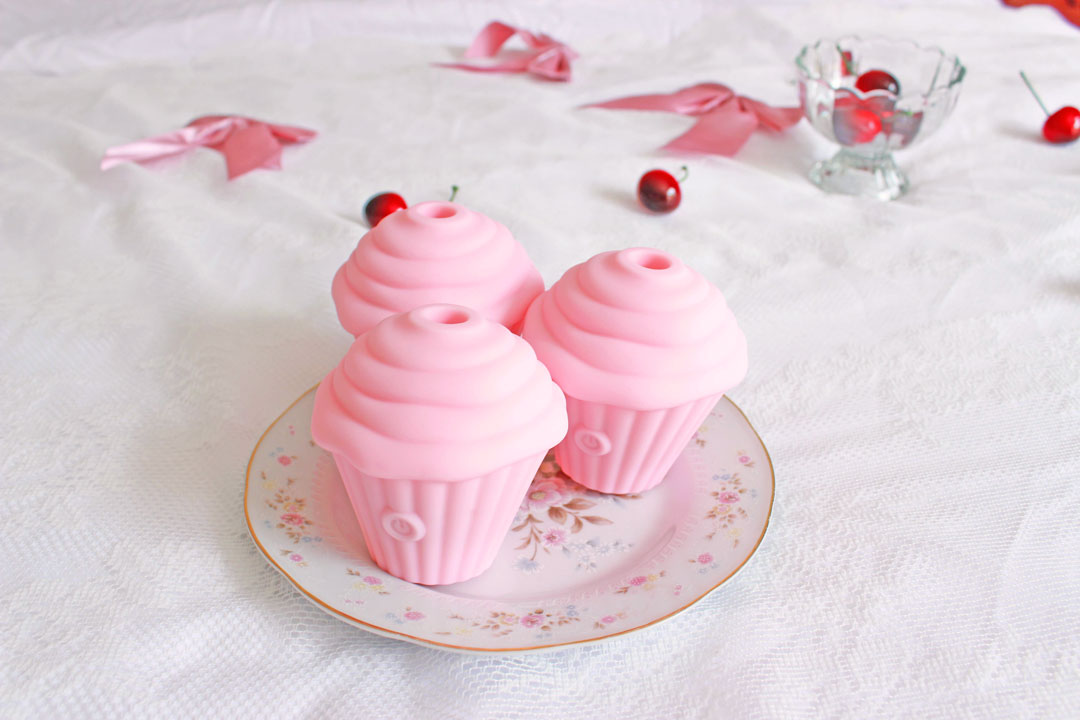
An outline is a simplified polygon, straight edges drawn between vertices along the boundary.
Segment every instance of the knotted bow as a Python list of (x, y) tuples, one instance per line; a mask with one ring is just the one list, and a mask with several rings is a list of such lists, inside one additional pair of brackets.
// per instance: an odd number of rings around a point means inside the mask
[(774, 107), (750, 98), (738, 95), (728, 87), (717, 83), (702, 83), (668, 94), (654, 94), (628, 97), (584, 106), (597, 108), (665, 111), (698, 118), (697, 122), (686, 132), (667, 143), (663, 148), (667, 150), (707, 153), (734, 156), (759, 126), (775, 131), (781, 131), (796, 124), (802, 118), (802, 109), (798, 107)]
[(567, 81), (571, 76), (571, 61), (577, 58), (578, 54), (568, 46), (544, 34), (537, 35), (494, 20), (484, 27), (464, 54), (465, 58), (492, 58), (499, 52), (503, 45), (516, 35), (521, 37), (529, 49), (507, 54), (502, 62), (494, 65), (476, 65), (461, 63), (437, 63), (437, 66), (479, 72), (528, 72), (548, 80)]
[(1077, 0), (1003, 0), (1006, 5), (1014, 7), (1020, 7), (1028, 5), (1037, 4), (1048, 5), (1054, 7), (1066, 20), (1080, 27), (1080, 2)]
[(316, 136), (316, 132), (305, 128), (274, 124), (239, 116), (206, 116), (198, 118), (180, 130), (109, 148), (100, 163), (103, 171), (125, 162), (141, 163), (184, 153), (193, 148), (203, 146), (219, 151), (224, 155), (230, 180), (257, 168), (281, 170), (282, 145), (307, 142)]

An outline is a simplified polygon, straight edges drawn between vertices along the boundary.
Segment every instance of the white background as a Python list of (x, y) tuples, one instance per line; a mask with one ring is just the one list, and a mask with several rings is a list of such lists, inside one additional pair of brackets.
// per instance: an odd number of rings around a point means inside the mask
[[(1043, 7), (1012, 11), (993, 2), (517, 3), (18, 2), (0, 0), (0, 694), (0, 715), (19, 717), (708, 718), (1077, 717), (1080, 702), (1080, 147), (1051, 147), (1039, 141), (1040, 113), (1015, 74), (1025, 67), (1053, 107), (1080, 102), (1080, 32)], [(332, 313), (329, 281), (365, 229), (356, 221), (369, 194), (395, 188), (412, 201), (442, 198), (456, 182), (461, 201), (508, 224), (550, 283), (567, 267), (601, 250), (643, 244), (674, 251), (722, 287), (750, 342), (751, 371), (732, 395), (759, 428), (776, 466), (777, 497), (770, 531), (749, 566), (712, 596), (668, 624), (595, 647), (524, 657), (463, 657), (377, 637), (337, 622), (303, 599), (256, 553), (242, 519), (242, 479), (249, 452), (265, 426), (341, 357), (349, 340)], [(781, 137), (755, 136), (736, 160), (693, 158), (682, 207), (666, 218), (637, 211), (631, 193), (643, 170), (682, 162), (654, 151), (691, 122), (672, 115), (575, 110), (582, 103), (713, 79), (776, 104), (794, 101), (792, 58), (806, 40), (850, 32), (882, 32), (938, 43), (959, 54), (970, 70), (957, 112), (936, 135), (899, 156), (914, 182), (910, 196), (892, 204), (823, 195), (804, 178), (809, 165), (831, 150), (805, 123)], [(159, 168), (96, 169), (105, 147), (179, 127), (196, 115), (234, 112), (318, 129), (315, 143), (286, 150), (283, 172), (256, 172), (228, 184), (220, 155), (203, 149)], [(569, 85), (436, 69), (429, 62), (452, 60), (486, 21), (497, 18), (547, 31), (582, 52)]]

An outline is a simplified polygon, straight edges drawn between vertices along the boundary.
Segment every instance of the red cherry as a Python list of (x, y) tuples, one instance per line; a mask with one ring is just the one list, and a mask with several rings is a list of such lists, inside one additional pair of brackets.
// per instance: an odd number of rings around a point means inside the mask
[(895, 96), (874, 96), (866, 98), (857, 97), (854, 93), (846, 90), (838, 90), (836, 94), (835, 106), (841, 106), (858, 107), (869, 111), (875, 114), (884, 121), (892, 115), (895, 109), (896, 101)]
[(370, 227), (374, 227), (387, 216), (399, 210), (406, 209), (407, 205), (404, 199), (399, 195), (395, 193), (381, 193), (374, 196), (368, 200), (364, 208), (364, 213)]
[(895, 95), (899, 95), (900, 91), (900, 87), (899, 83), (895, 77), (886, 71), (877, 69), (870, 70), (860, 75), (856, 81), (855, 87), (862, 92), (870, 92), (876, 90), (885, 90)]
[(864, 101), (858, 98), (848, 91), (838, 91), (834, 100), (833, 127), (834, 133), (838, 142), (843, 145), (856, 145), (870, 142), (880, 133), (883, 127), (881, 117)]
[(1080, 138), (1080, 110), (1071, 106), (1065, 106), (1055, 112), (1047, 118), (1042, 130), (1045, 139), (1052, 143), (1065, 143), (1072, 142)]
[(1065, 143), (1077, 140), (1080, 135), (1080, 110), (1071, 106), (1064, 106), (1052, 114), (1048, 110), (1024, 72), (1020, 71), (1020, 76), (1042, 109), (1048, 116), (1043, 126), (1042, 131), (1045, 139), (1052, 143)]
[[(678, 207), (681, 201), (681, 191), (679, 181), (668, 172), (658, 169), (647, 171), (640, 179), (638, 189), (638, 199), (645, 208), (655, 213), (669, 213)], [(681, 168), (686, 172), (686, 167)], [(686, 174), (682, 179), (686, 180)]]

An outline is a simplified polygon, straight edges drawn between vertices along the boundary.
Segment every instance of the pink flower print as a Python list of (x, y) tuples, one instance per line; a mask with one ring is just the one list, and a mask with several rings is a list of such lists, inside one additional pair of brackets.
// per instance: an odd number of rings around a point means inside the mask
[(564, 530), (560, 529), (549, 529), (542, 537), (544, 544), (548, 546), (558, 546), (563, 544), (566, 539), (566, 534)]
[(300, 510), (300, 506), (296, 503), (286, 503), (284, 506), (284, 510), (291, 513), (296, 512)]
[(414, 610), (405, 612), (403, 616), (406, 620), (415, 621), (423, 619), (426, 616), (421, 612)]
[(541, 482), (534, 484), (529, 490), (525, 500), (526, 505), (531, 509), (544, 509), (551, 506), (561, 504), (564, 498), (563, 487), (561, 483), (548, 479)]
[(611, 615), (606, 615), (600, 619), (600, 622), (604, 624), (610, 624), (615, 622), (617, 618)]
[(377, 585), (381, 584), (381, 580), (379, 578), (372, 576), (366, 576), (361, 580), (369, 585)]
[(697, 561), (700, 564), (706, 565), (711, 564), (713, 560), (713, 556), (709, 553), (703, 553), (698, 556)]
[(628, 581), (631, 586), (638, 586), (642, 585), (647, 582), (648, 578), (644, 576), (635, 576)]
[(290, 560), (294, 561), (295, 562), (299, 562), (303, 560), (303, 559), (302, 555), (294, 553), (294, 554), (290, 555)]
[(296, 526), (302, 526), (305, 522), (305, 518), (301, 515), (297, 513), (287, 513), (280, 516), (280, 518), (284, 523)]
[(750, 457), (746, 455), (741, 455), (737, 458), (739, 462), (744, 464), (750, 461)]
[(740, 498), (739, 493), (731, 491), (727, 491), (720, 494), (718, 497), (719, 502), (725, 504), (733, 504), (739, 502)]
[(534, 613), (523, 616), (520, 621), (520, 624), (526, 627), (531, 628), (541, 625), (543, 621), (543, 616), (539, 614)]
[(291, 464), (292, 460), (289, 456), (285, 455), (277, 456), (277, 460), (282, 466), (287, 466)]

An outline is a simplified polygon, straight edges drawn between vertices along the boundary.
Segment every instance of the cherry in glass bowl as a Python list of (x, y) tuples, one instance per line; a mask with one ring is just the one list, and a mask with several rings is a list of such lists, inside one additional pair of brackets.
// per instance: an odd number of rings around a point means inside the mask
[(904, 149), (935, 131), (955, 107), (966, 69), (957, 58), (936, 47), (925, 47), (911, 41), (849, 36), (837, 39), (824, 39), (803, 48), (796, 59), (801, 104), (810, 123), (820, 133), (842, 147), (832, 158), (816, 163), (810, 171), (810, 180), (827, 192), (876, 197), (883, 200), (897, 199), (909, 188), (909, 181), (892, 156), (894, 150)]

